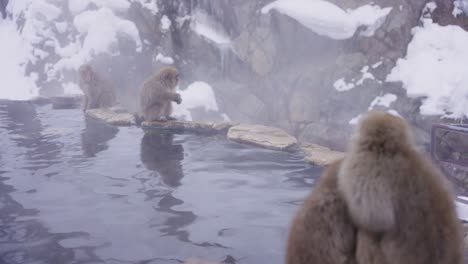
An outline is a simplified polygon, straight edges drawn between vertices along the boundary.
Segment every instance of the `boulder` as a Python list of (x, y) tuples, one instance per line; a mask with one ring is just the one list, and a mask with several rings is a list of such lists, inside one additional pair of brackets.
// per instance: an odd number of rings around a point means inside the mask
[(319, 145), (313, 144), (302, 144), (301, 149), (304, 154), (304, 159), (308, 162), (315, 165), (322, 166), (326, 166), (330, 164), (334, 161), (344, 157), (345, 153), (344, 152), (334, 151), (328, 148)]
[(255, 125), (241, 124), (230, 128), (227, 135), (228, 139), (241, 143), (245, 143), (254, 145), (270, 149), (279, 150), (293, 150), (297, 143), (297, 139), (284, 131), (278, 128), (271, 127), (260, 125)]
[(157, 122), (143, 122), (141, 125), (145, 131), (158, 130), (164, 130), (174, 132), (187, 132), (201, 134), (226, 134), (229, 128), (231, 128), (236, 123), (224, 122), (219, 122), (203, 123), (188, 121), (179, 121), (175, 121)]
[(95, 119), (100, 120), (109, 124), (117, 126), (131, 126), (136, 124), (135, 116), (127, 111), (121, 109), (107, 108), (102, 108), (100, 109), (90, 109), (86, 111), (86, 115), (90, 117)]

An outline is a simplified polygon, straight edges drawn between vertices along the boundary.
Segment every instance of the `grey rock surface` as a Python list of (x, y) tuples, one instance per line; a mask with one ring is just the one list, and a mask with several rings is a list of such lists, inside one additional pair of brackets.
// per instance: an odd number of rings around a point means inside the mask
[(346, 154), (343, 152), (336, 151), (329, 149), (329, 148), (314, 144), (301, 144), (301, 149), (304, 154), (304, 159), (308, 162), (314, 165), (322, 166), (326, 166), (339, 159), (343, 158)]
[(142, 128), (146, 131), (163, 130), (175, 132), (184, 132), (202, 134), (226, 134), (229, 128), (231, 128), (236, 123), (225, 122), (221, 122), (203, 123), (187, 121), (167, 121), (165, 122), (144, 122), (141, 124)]
[(230, 128), (227, 135), (228, 139), (234, 141), (241, 143), (245, 143), (254, 145), (270, 149), (279, 150), (291, 150), (295, 147), (297, 143), (297, 139), (284, 131), (284, 130), (277, 128), (260, 125), (241, 124)]
[(101, 108), (103, 109), (90, 109), (86, 111), (86, 115), (90, 117), (95, 119), (100, 120), (109, 124), (117, 126), (131, 126), (136, 124), (134, 115), (123, 110), (119, 109), (105, 108)]

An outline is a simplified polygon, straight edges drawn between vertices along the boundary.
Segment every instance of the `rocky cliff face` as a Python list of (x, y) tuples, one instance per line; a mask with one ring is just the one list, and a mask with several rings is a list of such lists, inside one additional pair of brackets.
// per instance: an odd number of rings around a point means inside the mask
[[(335, 39), (316, 33), (294, 19), (275, 10), (260, 12), (272, 0), (236, 0), (234, 5), (231, 0), (158, 0), (158, 12), (144, 8), (143, 4), (149, 1), (133, 1), (124, 16), (134, 22), (139, 31), (143, 46), (142, 53), (135, 52), (135, 45), (121, 37), (119, 42), (121, 53), (117, 56), (103, 55), (96, 58), (118, 80), (124, 104), (135, 110), (136, 90), (140, 82), (155, 69), (167, 63), (167, 57), (171, 57), (175, 66), (181, 69), (183, 81), (182, 87), (193, 81), (202, 80), (212, 85), (221, 112), (226, 113), (233, 121), (258, 123), (280, 127), (288, 131), (301, 140), (342, 149), (353, 128), (350, 121), (369, 109), (392, 109), (415, 124), (420, 139), (424, 142), (428, 141), (429, 118), (420, 116), (418, 109), (420, 103), (418, 99), (408, 98), (401, 84), (385, 82), (397, 59), (405, 56), (407, 46), (411, 39), (411, 30), (421, 22), (428, 0), (373, 0), (374, 4), (382, 8), (391, 7), (391, 10), (372, 35), (364, 33), (370, 29), (363, 26), (359, 27), (351, 38)], [(433, 16), (436, 23), (460, 25), (466, 29), (468, 25), (466, 16), (453, 16), (454, 2), (438, 0)], [(371, 2), (366, 0), (328, 0), (343, 10), (352, 10)], [(380, 104), (375, 99), (380, 97), (392, 98), (390, 104)], [(353, 89), (347, 89), (351, 84)]]

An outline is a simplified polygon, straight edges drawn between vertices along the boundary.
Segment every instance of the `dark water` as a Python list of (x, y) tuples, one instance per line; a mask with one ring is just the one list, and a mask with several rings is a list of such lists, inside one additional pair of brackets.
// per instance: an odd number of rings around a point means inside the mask
[(0, 101), (0, 263), (177, 263), (191, 257), (221, 261), (226, 259), (233, 263), (283, 263), (285, 242), (290, 221), (298, 205), (308, 192), (321, 170), (303, 163), (300, 157), (286, 153), (246, 147), (217, 137), (161, 134), (145, 135), (140, 128), (116, 128), (91, 120), (85, 120), (80, 110), (51, 110), (50, 106), (36, 106), (26, 103)]

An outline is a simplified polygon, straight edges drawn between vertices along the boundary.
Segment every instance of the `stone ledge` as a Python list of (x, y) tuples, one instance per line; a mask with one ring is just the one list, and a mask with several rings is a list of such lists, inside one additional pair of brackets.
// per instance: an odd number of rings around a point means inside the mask
[(330, 164), (334, 161), (344, 157), (345, 153), (344, 152), (334, 151), (328, 148), (314, 144), (306, 143), (301, 145), (301, 150), (304, 154), (304, 159), (308, 162), (314, 165), (322, 166), (326, 166)]
[(129, 126), (136, 125), (136, 121), (134, 115), (126, 111), (121, 109), (107, 108), (103, 108), (101, 109), (90, 109), (85, 112), (87, 116), (95, 119), (100, 120), (109, 124), (117, 126)]
[(245, 143), (270, 149), (277, 150), (284, 150), (289, 151), (294, 150), (297, 144), (297, 139), (287, 133), (281, 129), (277, 128), (260, 125), (255, 125), (241, 124), (230, 128), (227, 135), (228, 139), (237, 142), (241, 143)]
[(149, 131), (157, 129), (175, 132), (186, 132), (202, 134), (226, 134), (229, 129), (237, 123), (223, 122), (203, 123), (188, 121), (180, 121), (174, 120), (176, 121), (156, 122), (142, 122), (141, 126), (145, 131)]

